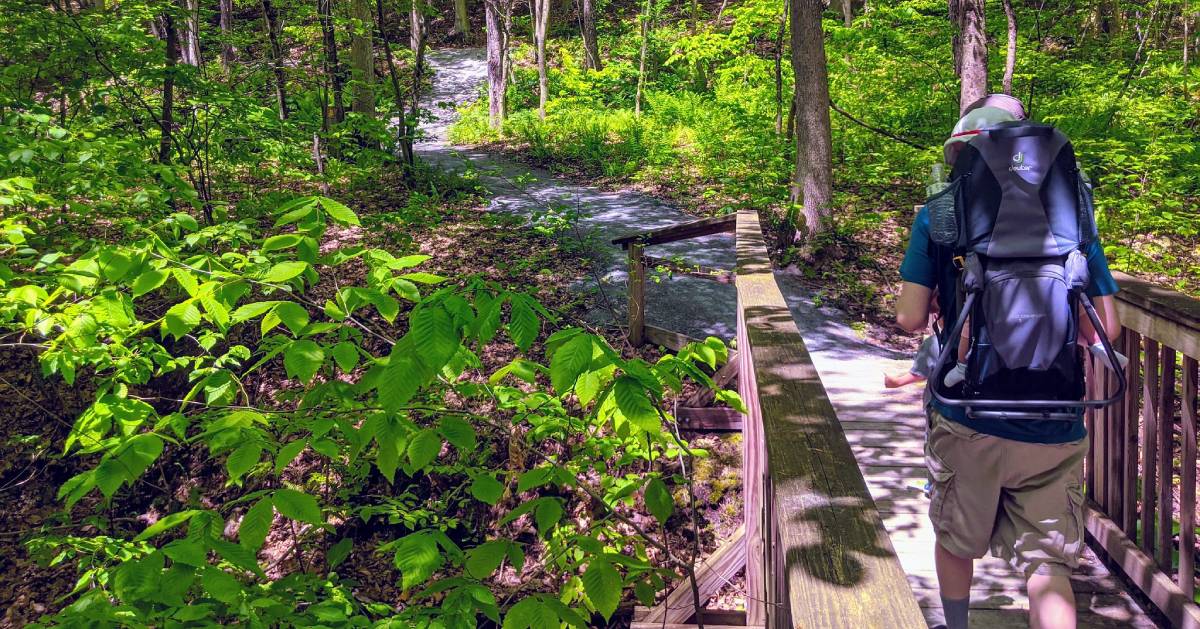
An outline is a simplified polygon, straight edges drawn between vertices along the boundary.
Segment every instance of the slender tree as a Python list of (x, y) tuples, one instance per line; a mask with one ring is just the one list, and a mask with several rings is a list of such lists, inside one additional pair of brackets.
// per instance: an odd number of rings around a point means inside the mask
[(278, 13), (271, 0), (261, 0), (261, 5), (264, 17), (265, 27), (268, 36), (270, 61), (274, 80), (274, 88), (280, 120), (286, 120), (289, 114), (286, 96), (286, 77), (283, 66), (282, 58), (283, 54), (280, 39), (280, 29)]
[(775, 44), (774, 56), (775, 84), (775, 103), (776, 107), (775, 118), (775, 131), (777, 135), (783, 133), (783, 113), (782, 109), (783, 99), (783, 80), (782, 63), (784, 47), (784, 38), (789, 14), (790, 0), (784, 0)]
[(949, 17), (955, 28), (953, 43), (953, 50), (955, 69), (960, 81), (960, 112), (973, 102), (986, 95), (988, 90), (987, 46), (985, 24), (984, 0), (949, 0)]
[(470, 31), (470, 27), (468, 9), (466, 0), (454, 0), (455, 19), (452, 34), (461, 36), (465, 39), (469, 39)]
[(1014, 8), (1011, 0), (1003, 0), (1002, 4), (1006, 15), (1007, 23), (1007, 44), (1005, 70), (1002, 82), (1003, 90), (1004, 94), (1012, 95), (1012, 85), (1015, 69), (1017, 50), (1017, 23)]
[(411, 0), (410, 17), (410, 49), (413, 54), (413, 72), (408, 115), (409, 121), (407, 125), (409, 132), (406, 137), (409, 147), (408, 152), (412, 152), (411, 146), (419, 112), (419, 97), (424, 76), (427, 22), (427, 7), (424, 0)]
[(507, 26), (511, 10), (511, 0), (484, 0), (486, 37), (487, 69), (489, 101), (489, 122), (492, 129), (500, 129), (507, 114), (506, 105), (508, 70), (508, 35)]
[(831, 211), (832, 185), (832, 146), (830, 120), (830, 102), (827, 65), (821, 21), (823, 2), (819, 0), (791, 0), (791, 24), (792, 64), (795, 76), (796, 136), (797, 144), (795, 174), (791, 194), (793, 203), (803, 204), (804, 224), (797, 226), (796, 240), (807, 243), (826, 228)]
[(164, 164), (170, 163), (171, 159), (172, 145), (174, 97), (174, 77), (179, 55), (176, 26), (172, 15), (169, 10), (160, 17), (160, 28), (165, 44), (165, 68), (162, 92), (163, 96), (161, 113), (159, 117), (160, 136), (158, 156), (158, 162)]
[(538, 73), (538, 114), (540, 119), (544, 119), (546, 104), (548, 97), (548, 82), (546, 62), (546, 37), (551, 5), (550, 0), (530, 0), (530, 8), (534, 27), (533, 31), (536, 61)]
[(651, 13), (653, 9), (653, 0), (645, 0), (643, 12), (639, 17), (641, 42), (640, 47), (638, 75), (635, 96), (635, 116), (640, 116), (642, 100), (646, 78), (646, 61), (651, 28)]
[[(394, 99), (398, 110), (397, 131), (397, 136), (403, 162), (410, 167), (415, 164), (415, 156), (413, 150), (413, 135), (409, 125), (415, 126), (415, 115), (411, 122), (405, 112), (406, 104), (406, 99), (400, 76), (397, 70), (390, 43), (384, 32), (385, 17), (382, 0), (375, 0), (377, 30), (376, 34), (383, 48), (385, 61), (387, 66)], [(419, 87), (419, 77), (414, 84)], [(415, 30), (409, 35), (416, 36)], [(422, 37), (424, 25), (422, 23)]]
[(345, 109), (343, 99), (343, 94), (345, 79), (344, 71), (339, 62), (337, 45), (332, 12), (332, 0), (317, 0), (318, 14), (324, 50), (322, 67), (332, 93), (333, 107), (333, 118), (335, 122), (340, 123), (345, 120)]
[(351, 0), (351, 12), (355, 25), (351, 39), (351, 60), (353, 84), (352, 88), (353, 96), (351, 108), (354, 112), (374, 117), (375, 111), (374, 81), (375, 77), (372, 49), (372, 37), (373, 23), (371, 7), (368, 0)]
[(219, 0), (219, 24), (221, 35), (221, 65), (227, 75), (231, 72), (235, 54), (232, 42), (232, 26), (233, 0)]
[(584, 48), (584, 64), (585, 68), (600, 71), (603, 66), (599, 50), (597, 32), (594, 15), (593, 0), (581, 0), (579, 15), (581, 32)]
[(181, 56), (181, 61), (187, 65), (200, 66), (202, 62), (200, 48), (200, 29), (199, 0), (185, 0), (184, 6), (186, 14), (183, 29)]

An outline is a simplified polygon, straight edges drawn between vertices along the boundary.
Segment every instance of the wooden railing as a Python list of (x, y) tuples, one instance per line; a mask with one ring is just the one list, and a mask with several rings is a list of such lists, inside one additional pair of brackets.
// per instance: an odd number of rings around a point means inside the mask
[(768, 627), (927, 627), (839, 421), (775, 278), (756, 211), (744, 210), (737, 214), (737, 263), (739, 391), (750, 412), (745, 423), (743, 489), (746, 505), (747, 572), (747, 624), (764, 624)]
[[(736, 229), (737, 272), (714, 279), (735, 282), (738, 302), (736, 352), (738, 389), (750, 412), (743, 423), (743, 493), (746, 511), (742, 537), (737, 549), (744, 558), (747, 587), (746, 626), (831, 628), (854, 627), (923, 628), (927, 626), (841, 426), (773, 274), (757, 212), (745, 209), (736, 215), (684, 224), (615, 240), (630, 252), (630, 339), (636, 344), (657, 338), (674, 339), (673, 333), (645, 325), (644, 290), (646, 263), (645, 246)], [(690, 611), (679, 611), (691, 591), (675, 590), (662, 604), (637, 616), (634, 628), (684, 622)], [(696, 570), (703, 601), (707, 596), (708, 575), (721, 574), (736, 565), (722, 549)]]
[[(1147, 595), (1175, 627), (1200, 627), (1200, 608), (1193, 601), (1195, 593), (1197, 442), (1197, 360), (1200, 356), (1200, 301), (1123, 274), (1115, 274), (1121, 289), (1115, 302), (1124, 328), (1116, 348), (1128, 357), (1128, 393), (1122, 403), (1087, 414), (1091, 448), (1085, 465), (1086, 493), (1088, 500), (1087, 527), (1093, 547), (1109, 556), (1133, 583)], [(1093, 389), (1114, 387), (1115, 378), (1094, 359), (1089, 367)]]

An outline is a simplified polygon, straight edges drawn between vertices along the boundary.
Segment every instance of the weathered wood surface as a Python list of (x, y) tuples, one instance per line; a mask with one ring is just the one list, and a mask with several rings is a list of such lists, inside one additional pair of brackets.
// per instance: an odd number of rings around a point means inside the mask
[[(705, 602), (733, 580), (746, 563), (745, 529), (744, 525), (737, 529), (732, 537), (705, 559), (695, 568), (696, 584), (700, 602)], [(686, 622), (695, 612), (693, 595), (690, 581), (685, 579), (669, 592), (665, 599), (646, 613), (640, 620), (651, 623), (677, 624)]]
[(1122, 326), (1136, 331), (1143, 336), (1151, 336), (1160, 342), (1192, 357), (1200, 358), (1200, 301), (1177, 292), (1119, 272), (1113, 272), (1114, 277), (1121, 289), (1115, 297)]
[(676, 332), (655, 326), (646, 324), (643, 328), (644, 340), (650, 343), (664, 347), (673, 351), (677, 352), (689, 343), (695, 342), (699, 342), (699, 340), (681, 333)]
[[(736, 350), (731, 350), (727, 363), (718, 368), (712, 377), (714, 385), (718, 388), (726, 388), (736, 379), (739, 366)], [(715, 394), (713, 389), (706, 387), (698, 387), (692, 394), (683, 401), (683, 406), (692, 407), (702, 407), (707, 405), (715, 399)]]
[[(742, 372), (741, 389), (750, 396), (746, 401), (762, 415), (748, 418), (747, 442), (761, 440), (761, 453), (748, 443), (748, 457), (766, 456), (765, 503), (766, 621), (768, 627), (923, 627), (925, 622), (861, 474), (849, 444), (773, 274), (756, 211), (749, 210), (738, 213), (737, 238), (738, 263), (736, 283), (739, 303), (739, 353), (752, 373)], [(748, 430), (761, 419), (761, 435)], [(755, 471), (747, 469), (747, 482)], [(748, 622), (758, 621), (748, 613)]]
[(634, 244), (628, 248), (628, 339), (634, 347), (640, 346), (645, 340), (645, 275), (646, 271), (643, 248), (641, 244)]
[(734, 409), (717, 407), (712, 408), (680, 407), (676, 409), (675, 416), (681, 429), (692, 431), (711, 431), (715, 432), (730, 431), (742, 431), (744, 426), (743, 415)]
[(681, 274), (722, 283), (732, 283), (735, 274), (729, 270), (717, 268), (659, 257), (646, 255), (644, 258), (647, 268), (656, 270), (660, 267), (667, 269), (674, 273)]
[(733, 232), (736, 224), (736, 215), (730, 214), (724, 216), (701, 219), (684, 223), (679, 223), (658, 229), (650, 230), (613, 239), (612, 243), (627, 248), (634, 243), (639, 243), (644, 246), (660, 244), (715, 234)]

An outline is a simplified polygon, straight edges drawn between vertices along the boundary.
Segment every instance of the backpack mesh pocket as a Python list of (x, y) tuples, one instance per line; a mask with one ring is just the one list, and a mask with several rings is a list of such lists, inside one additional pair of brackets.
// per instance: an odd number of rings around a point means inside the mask
[(926, 200), (925, 204), (930, 220), (930, 237), (933, 242), (942, 246), (952, 247), (957, 244), (959, 235), (956, 202), (961, 181), (957, 178), (941, 191)]
[(1094, 200), (1093, 187), (1085, 174), (1081, 170), (1077, 172), (1078, 213), (1079, 233), (1081, 242), (1089, 242), (1098, 238), (1098, 230), (1095, 222), (1094, 211)]

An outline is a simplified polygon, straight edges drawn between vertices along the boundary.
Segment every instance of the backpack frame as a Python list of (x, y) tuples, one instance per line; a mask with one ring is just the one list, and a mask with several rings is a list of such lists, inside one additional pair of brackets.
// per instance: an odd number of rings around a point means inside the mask
[[(1005, 123), (983, 130), (966, 145), (954, 165), (948, 187), (926, 201), (932, 242), (950, 251), (959, 274), (959, 311), (944, 329), (941, 350), (927, 386), (933, 398), (945, 405), (964, 408), (972, 419), (1035, 419), (1078, 420), (1082, 409), (1104, 407), (1123, 398), (1127, 380), (1086, 290), (1090, 282), (1084, 247), (1097, 237), (1091, 191), (1079, 168), (1069, 139), (1052, 126), (1021, 121)], [(1118, 380), (1117, 392), (1105, 399), (1086, 400), (1083, 361), (1085, 349), (1077, 343), (1080, 306), (1099, 335), (1107, 359)], [(970, 320), (966, 379), (960, 384), (947, 389), (942, 380), (956, 362), (960, 333)]]

